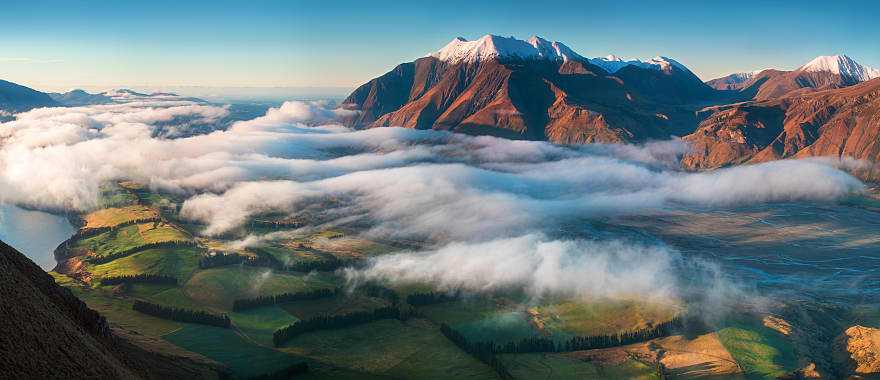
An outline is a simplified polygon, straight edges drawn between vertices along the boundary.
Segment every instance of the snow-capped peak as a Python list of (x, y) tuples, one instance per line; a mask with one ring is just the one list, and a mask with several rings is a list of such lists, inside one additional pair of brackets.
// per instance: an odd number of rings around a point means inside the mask
[(440, 50), (429, 55), (444, 61), (453, 63), (468, 62), (478, 62), (500, 58), (537, 59), (560, 60), (567, 60), (581, 57), (569, 48), (560, 42), (551, 42), (537, 36), (533, 36), (527, 41), (520, 40), (513, 37), (503, 37), (489, 34), (473, 41), (469, 41), (461, 37), (457, 37)]
[(626, 66), (633, 65), (643, 68), (660, 70), (668, 73), (675, 67), (685, 71), (689, 71), (686, 67), (673, 59), (661, 56), (645, 60), (627, 60), (614, 55), (609, 55), (603, 58), (586, 59), (562, 43), (557, 41), (550, 42), (538, 36), (533, 36), (526, 40), (520, 40), (513, 37), (503, 37), (489, 34), (473, 41), (469, 41), (461, 37), (456, 37), (440, 50), (427, 56), (451, 63), (470, 63), (479, 62), (502, 58), (507, 59), (540, 60), (559, 60), (563, 61), (574, 60), (586, 61), (598, 66), (611, 73), (615, 72)]
[(637, 60), (639, 59), (627, 60), (615, 55), (607, 55), (609, 56), (589, 59), (590, 63), (600, 67), (610, 73), (614, 73), (626, 66), (632, 65), (643, 68), (659, 70), (665, 72), (670, 72), (673, 66), (685, 71), (689, 71), (685, 66), (674, 60), (667, 57), (659, 56), (645, 60)]
[(815, 72), (829, 72), (861, 82), (880, 77), (880, 70), (861, 65), (851, 58), (845, 55), (835, 55), (831, 56), (819, 56), (799, 68), (798, 71)]

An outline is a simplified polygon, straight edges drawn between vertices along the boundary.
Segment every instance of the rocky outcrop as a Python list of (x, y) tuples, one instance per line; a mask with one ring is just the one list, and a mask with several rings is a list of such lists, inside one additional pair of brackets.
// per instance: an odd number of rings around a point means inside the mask
[(842, 375), (849, 375), (854, 374), (859, 375), (880, 374), (880, 329), (866, 327), (857, 325), (849, 328), (835, 340), (834, 346), (835, 352), (835, 356), (834, 360), (839, 372), (843, 372)]
[(100, 379), (221, 378), (227, 373), (218, 365), (194, 356), (180, 356), (168, 353), (165, 348), (154, 350), (146, 348), (137, 340), (125, 337), (111, 329), (104, 317), (89, 308), (68, 290), (56, 284), (53, 278), (19, 252), (0, 242), (0, 316), (0, 353), (0, 374), (5, 378), (89, 378)]

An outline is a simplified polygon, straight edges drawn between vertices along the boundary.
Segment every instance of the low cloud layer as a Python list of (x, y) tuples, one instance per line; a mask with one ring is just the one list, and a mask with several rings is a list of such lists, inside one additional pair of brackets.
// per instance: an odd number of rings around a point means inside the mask
[(353, 282), (376, 280), (398, 283), (434, 283), (439, 291), (494, 292), (520, 290), (535, 298), (546, 296), (562, 296), (588, 298), (643, 298), (646, 294), (654, 301), (666, 301), (677, 297), (677, 280), (673, 275), (676, 261), (680, 259), (676, 252), (660, 245), (643, 245), (614, 240), (608, 241), (552, 240), (540, 235), (532, 234), (518, 237), (493, 240), (480, 243), (453, 243), (431, 251), (380, 256), (365, 270), (348, 269), (347, 274)]
[(667, 247), (598, 240), (590, 236), (567, 238), (560, 236), (587, 220), (613, 215), (647, 215), (676, 207), (726, 207), (776, 201), (831, 201), (863, 189), (863, 183), (836, 167), (851, 164), (828, 160), (781, 161), (698, 173), (680, 172), (676, 159), (688, 148), (678, 140), (637, 146), (601, 144), (569, 147), (533, 142), (394, 128), (353, 131), (332, 122), (345, 111), (327, 109), (324, 103), (288, 102), (258, 118), (228, 123), (229, 108), (163, 94), (148, 96), (119, 93), (112, 104), (83, 107), (39, 109), (15, 115), (16, 119), (0, 126), (0, 201), (40, 208), (86, 211), (98, 206), (100, 185), (109, 181), (132, 180), (186, 197), (180, 215), (205, 224), (207, 236), (233, 232), (251, 217), (268, 212), (295, 213), (331, 198), (334, 202), (320, 206), (326, 225), (356, 222), (369, 226), (365, 234), (383, 238), (421, 238), (437, 249), (382, 257), (360, 272), (349, 272), (350, 277), (399, 281), (429, 281), (442, 288), (459, 288), (477, 291), (516, 286), (536, 295), (559, 293), (584, 296), (638, 293), (667, 296), (675, 275), (669, 268), (679, 257)]

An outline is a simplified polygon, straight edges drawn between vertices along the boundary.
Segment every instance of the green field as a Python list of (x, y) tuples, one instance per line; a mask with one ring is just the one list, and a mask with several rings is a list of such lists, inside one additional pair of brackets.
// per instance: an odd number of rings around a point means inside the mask
[(89, 266), (88, 270), (97, 278), (116, 276), (140, 274), (152, 274), (170, 276), (178, 278), (180, 282), (185, 282), (197, 268), (199, 258), (203, 251), (198, 248), (184, 247), (186, 248), (163, 248), (146, 250), (102, 264)]
[(549, 354), (536, 353), (534, 354), (509, 354), (501, 355), (500, 359), (507, 369), (515, 379), (602, 379), (658, 380), (661, 378), (654, 367), (631, 359), (617, 365), (603, 365), (577, 359), (567, 355), (555, 353)]
[(288, 313), (301, 319), (305, 319), (320, 315), (333, 314), (343, 314), (358, 311), (366, 311), (373, 310), (380, 307), (388, 306), (388, 301), (378, 298), (365, 296), (356, 294), (352, 295), (342, 294), (331, 298), (326, 298), (311, 300), (298, 301), (279, 305)]
[(276, 330), (296, 322), (298, 319), (278, 306), (273, 305), (237, 312), (233, 312), (228, 314), (232, 320), (235, 327), (250, 338), (262, 345), (272, 346), (272, 334)]
[(775, 331), (764, 326), (760, 322), (750, 321), (730, 321), (728, 325), (717, 332), (719, 339), (724, 346), (743, 369), (747, 377), (759, 379), (773, 379), (797, 368), (797, 361), (792, 344), (786, 337)]
[(235, 330), (201, 325), (187, 325), (163, 336), (164, 339), (180, 347), (203, 355), (209, 358), (225, 364), (238, 376), (245, 378), (279, 370), (303, 361), (304, 359), (263, 346), (257, 344), (241, 336)]
[(158, 337), (178, 329), (185, 325), (181, 323), (154, 317), (132, 310), (133, 299), (120, 297), (105, 289), (92, 289), (75, 285), (69, 287), (78, 298), (82, 300), (91, 308), (101, 313), (111, 322), (123, 328), (149, 336)]
[(135, 205), (116, 208), (110, 208), (98, 210), (83, 217), (86, 223), (84, 228), (114, 227), (120, 224), (137, 220), (154, 219), (159, 217), (159, 213), (154, 209), (146, 206)]
[(420, 379), (495, 379), (496, 375), (492, 369), (461, 351), (440, 334), (437, 327), (425, 320), (413, 320), (403, 323), (396, 320), (383, 320), (348, 328), (319, 331), (298, 336), (285, 344), (284, 351), (299, 355), (306, 356), (325, 363), (358, 371), (397, 378)]
[(99, 257), (115, 254), (150, 243), (157, 243), (169, 241), (187, 241), (192, 239), (188, 232), (163, 222), (151, 222), (131, 225), (109, 231), (80, 240), (73, 245), (72, 250), (76, 252), (90, 252)]
[[(684, 305), (614, 300), (535, 299), (517, 290), (487, 294), (468, 294), (451, 301), (412, 308), (417, 316), (405, 321), (383, 320), (341, 328), (314, 331), (291, 338), (281, 349), (272, 347), (273, 332), (302, 319), (370, 310), (391, 305), (391, 301), (347, 288), (346, 278), (338, 272), (297, 273), (241, 264), (199, 269), (199, 259), (208, 251), (225, 251), (254, 256), (270, 255), (282, 263), (339, 259), (353, 264), (394, 250), (390, 241), (375, 241), (360, 237), (357, 231), (345, 227), (268, 241), (252, 248), (233, 244), (248, 231), (246, 227), (222, 237), (198, 237), (199, 247), (147, 249), (97, 266), (86, 258), (69, 276), (53, 273), (54, 278), (117, 326), (153, 337), (158, 337), (229, 366), (237, 376), (244, 378), (281, 369), (306, 360), (311, 370), (303, 378), (498, 379), (496, 371), (460, 349), (438, 331), (440, 324), (448, 324), (471, 342), (490, 341), (501, 344), (539, 336), (560, 342), (571, 337), (611, 334), (654, 326), (684, 312)], [(114, 227), (132, 220), (157, 217), (162, 221), (124, 226), (73, 243), (72, 254), (106, 256), (156, 242), (190, 240), (205, 226), (179, 221), (176, 196), (155, 193), (138, 184), (126, 183), (102, 188), (102, 202), (114, 206), (83, 216), (88, 227)], [(658, 340), (640, 345), (640, 357), (627, 350), (607, 362), (594, 357), (595, 351), (570, 353), (504, 354), (497, 357), (516, 379), (660, 379), (653, 360), (672, 351)], [(747, 317), (725, 322), (717, 331), (718, 340), (699, 341), (730, 364), (726, 349), (749, 378), (772, 378), (792, 372), (799, 365), (790, 339)], [(130, 309), (136, 299), (168, 306), (227, 314), (234, 324), (231, 329), (181, 323), (145, 315)], [(232, 313), (233, 300), (319, 289), (345, 289), (332, 297), (266, 306)], [(101, 278), (140, 274), (174, 276), (179, 285), (137, 283), (115, 286), (101, 286)], [(430, 283), (382, 283), (396, 292), (402, 303), (409, 294), (437, 291)], [(854, 309), (854, 315), (865, 325), (880, 325), (880, 314), (874, 304)], [(667, 338), (683, 343), (681, 351), (698, 356), (699, 345), (680, 336)], [(283, 229), (263, 226), (255, 228), (266, 233)], [(408, 305), (397, 305), (410, 312)]]
[(225, 309), (230, 309), (235, 299), (248, 298), (292, 292), (299, 292), (324, 288), (332, 288), (336, 286), (331, 277), (322, 274), (313, 275), (278, 272), (271, 269), (246, 266), (228, 266), (201, 270), (195, 273), (184, 286), (185, 293), (195, 301), (213, 307)]
[(536, 307), (532, 309), (535, 313), (534, 318), (541, 321), (547, 332), (586, 336), (612, 334), (622, 331), (642, 329), (654, 324), (665, 322), (673, 318), (678, 312), (679, 308), (672, 306), (631, 301), (604, 300), (592, 302), (579, 302), (571, 301)]

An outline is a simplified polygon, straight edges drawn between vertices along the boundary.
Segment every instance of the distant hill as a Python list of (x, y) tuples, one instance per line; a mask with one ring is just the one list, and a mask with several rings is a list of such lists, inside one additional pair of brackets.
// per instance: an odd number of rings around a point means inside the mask
[(34, 108), (59, 106), (59, 103), (52, 99), (48, 94), (34, 90), (30, 88), (6, 81), (0, 79), (0, 118), (4, 113), (8, 114), (28, 111)]
[(149, 379), (222, 378), (226, 372), (218, 365), (195, 356), (189, 357), (176, 356), (166, 352), (151, 351), (141, 347), (132, 336), (123, 336), (111, 330), (103, 316), (90, 309), (67, 289), (57, 285), (52, 277), (16, 250), (0, 242), (0, 336), (0, 377), (13, 379), (38, 378)]
[(92, 94), (80, 89), (76, 89), (65, 93), (49, 93), (48, 95), (57, 102), (65, 106), (81, 106), (99, 104), (105, 104), (113, 102), (112, 98), (103, 94)]

